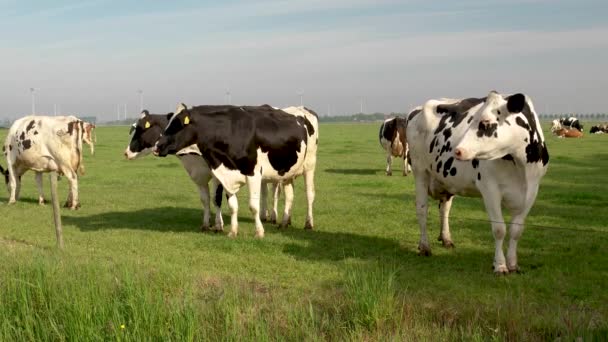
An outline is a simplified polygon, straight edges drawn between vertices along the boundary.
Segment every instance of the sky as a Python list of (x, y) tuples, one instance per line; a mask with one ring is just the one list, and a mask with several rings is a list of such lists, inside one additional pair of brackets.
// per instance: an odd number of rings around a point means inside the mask
[(65, 114), (97, 116), (99, 120), (117, 119), (117, 106), (130, 117), (136, 117), (140, 111), (140, 99), (151, 113), (166, 113), (174, 110), (181, 101), (188, 106), (227, 103), (229, 90), (231, 103), (253, 105), (266, 103), (279, 107), (303, 104), (323, 115), (339, 115), (360, 112), (403, 112), (432, 98), (484, 97), (491, 90), (507, 93), (523, 92), (531, 96), (538, 113), (608, 112), (606, 93), (608, 89), (608, 1), (582, 0), (567, 1), (557, 0), (378, 0), (152, 1), (58, 0), (48, 1), (0, 0), (0, 118), (16, 118), (32, 113), (32, 87), (36, 114)]

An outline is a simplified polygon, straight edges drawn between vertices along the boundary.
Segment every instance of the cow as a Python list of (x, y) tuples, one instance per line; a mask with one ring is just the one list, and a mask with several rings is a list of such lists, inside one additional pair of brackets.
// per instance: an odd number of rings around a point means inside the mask
[(558, 137), (561, 138), (579, 138), (583, 137), (583, 133), (576, 129), (572, 129), (561, 128), (557, 129), (552, 129), (552, 133)]
[(592, 134), (601, 134), (608, 133), (608, 124), (602, 124), (598, 125), (595, 125), (591, 127), (590, 132)]
[(3, 148), (7, 163), (5, 174), (10, 195), (8, 203), (13, 205), (18, 199), (20, 194), (21, 176), (28, 170), (36, 171), (36, 179), (39, 195), (39, 204), (45, 204), (42, 188), (42, 172), (50, 172), (55, 171), (67, 178), (69, 183), (69, 194), (64, 206), (74, 210), (80, 208), (78, 193), (78, 173), (84, 174), (84, 169), (82, 149), (85, 122), (73, 116), (27, 116), (15, 121), (9, 130)]
[(95, 124), (84, 122), (84, 127), (83, 141), (89, 145), (90, 149), (91, 155), (94, 155), (95, 151), (94, 150), (94, 145), (97, 141), (95, 130), (96, 127)]
[[(255, 237), (264, 238), (264, 229), (259, 216), (260, 196), (262, 180), (280, 182), (284, 185), (286, 201), (290, 203), (293, 198), (293, 180), (296, 176), (304, 175), (307, 201), (307, 213), (305, 229), (313, 229), (314, 176), (318, 138), (318, 117), (314, 112), (304, 107), (289, 107), (281, 111), (268, 105), (256, 106), (229, 106), (219, 109), (215, 106), (196, 106), (188, 109), (184, 104), (180, 104), (156, 146), (155, 154), (162, 157), (176, 153), (184, 147), (196, 144), (215, 177), (221, 182), (226, 192), (231, 195), (236, 193), (245, 183), (249, 187), (249, 206), (255, 221)], [(230, 237), (235, 237), (238, 233), (238, 224), (236, 218), (238, 203), (234, 195), (227, 199), (232, 215)], [(290, 219), (283, 216), (283, 222)]]
[(390, 118), (384, 121), (380, 127), (379, 136), (380, 144), (387, 153), (387, 157), (386, 176), (392, 176), (392, 157), (398, 157), (403, 158), (403, 175), (407, 177), (408, 171), (408, 163), (407, 159), (408, 155), (408, 148), (405, 131), (406, 127), (406, 118), (396, 117), (394, 118)]
[[(199, 190), (200, 199), (203, 206), (203, 212), (202, 223), (200, 229), (203, 231), (223, 231), (223, 219), (221, 213), (222, 189), (221, 184), (218, 185), (217, 181), (212, 182), (212, 192), (214, 196), (213, 202), (216, 210), (215, 224), (212, 230), (210, 227), (210, 203), (209, 182), (212, 178), (211, 172), (207, 164), (202, 157), (200, 152), (196, 145), (191, 145), (177, 152), (176, 155), (193, 182), (195, 183)], [(151, 114), (145, 109), (141, 114), (140, 119), (132, 125), (130, 130), (131, 140), (125, 150), (124, 155), (128, 160), (131, 160), (142, 157), (151, 153), (155, 144), (158, 140), (166, 127), (173, 113), (163, 114), (165, 115)]]
[[(560, 118), (558, 121), (561, 126), (565, 128), (574, 129), (576, 129), (583, 133), (583, 126), (580, 122), (578, 118), (574, 117), (570, 117), (568, 118)], [(555, 124), (555, 119), (554, 122)]]
[[(427, 235), (428, 196), (440, 201), (439, 206), (441, 229), (438, 240), (446, 247), (453, 247), (448, 220), (453, 197), (457, 195), (469, 197), (482, 197), (491, 224), (495, 242), (494, 273), (501, 274), (518, 271), (517, 244), (522, 234), (525, 219), (534, 203), (541, 179), (547, 171), (549, 156), (540, 123), (531, 99), (524, 94), (502, 95), (493, 91), (483, 98), (451, 99), (430, 100), (408, 114), (407, 138), (410, 149), (412, 168), (415, 180), (416, 202), (416, 213), (420, 228), (419, 255), (432, 255)], [(502, 214), (501, 203), (511, 212), (510, 237), (506, 261), (502, 249), (506, 231), (506, 225)]]

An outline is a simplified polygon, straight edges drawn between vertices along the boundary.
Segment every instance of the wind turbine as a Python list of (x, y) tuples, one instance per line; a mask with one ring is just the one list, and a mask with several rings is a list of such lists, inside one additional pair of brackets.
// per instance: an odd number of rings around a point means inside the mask
[[(139, 93), (140, 101), (140, 113), (143, 112), (144, 107), (143, 102), (143, 90), (139, 89), (136, 91)], [(125, 119), (126, 117), (126, 112), (125, 114)]]
[(303, 90), (299, 90), (297, 93), (298, 96), (299, 94), (300, 100), (300, 106), (303, 106), (303, 98), (304, 92)]
[(35, 88), (32, 88), (31, 86), (30, 90), (31, 94), (31, 98), (32, 114), (35, 115)]

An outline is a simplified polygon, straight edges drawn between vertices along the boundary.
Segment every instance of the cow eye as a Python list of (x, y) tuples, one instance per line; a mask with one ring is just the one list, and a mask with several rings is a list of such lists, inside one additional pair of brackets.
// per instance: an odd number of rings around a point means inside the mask
[(500, 115), (501, 115), (501, 114), (500, 110), (497, 110), (497, 114)]

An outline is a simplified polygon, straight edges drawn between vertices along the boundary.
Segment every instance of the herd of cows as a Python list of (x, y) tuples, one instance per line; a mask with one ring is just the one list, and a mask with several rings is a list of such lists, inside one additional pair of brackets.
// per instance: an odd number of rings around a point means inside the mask
[[(546, 172), (549, 156), (539, 119), (531, 99), (522, 93), (505, 95), (492, 91), (484, 98), (448, 99), (435, 99), (413, 109), (406, 117), (386, 120), (380, 128), (380, 142), (387, 152), (387, 176), (392, 174), (391, 164), (393, 156), (403, 158), (404, 176), (411, 170), (414, 176), (416, 197), (416, 213), (420, 229), (419, 254), (431, 255), (431, 247), (427, 233), (427, 218), (429, 197), (439, 201), (440, 231), (438, 239), (446, 247), (453, 247), (449, 225), (449, 214), (454, 195), (482, 197), (490, 220), (495, 241), (494, 272), (501, 274), (518, 271), (517, 244), (523, 231), (525, 219), (535, 201), (541, 179)], [(306, 229), (313, 229), (314, 178), (319, 138), (319, 122), (316, 112), (302, 106), (279, 109), (266, 105), (256, 106), (209, 105), (190, 107), (180, 104), (174, 113), (154, 114), (144, 111), (131, 129), (129, 143), (123, 155), (130, 160), (152, 153), (159, 157), (176, 155), (192, 180), (198, 187), (203, 208), (202, 230), (223, 231), (221, 201), (225, 193), (231, 215), (229, 236), (234, 237), (238, 232), (238, 202), (235, 194), (246, 184), (249, 191), (249, 206), (255, 222), (255, 237), (264, 237), (263, 221), (278, 222), (277, 208), (279, 192), (283, 191), (285, 203), (281, 227), (291, 224), (294, 178), (303, 175), (307, 202)], [(55, 171), (69, 179), (70, 189), (65, 206), (74, 210), (80, 206), (78, 194), (78, 175), (83, 173), (83, 143), (89, 144), (93, 153), (94, 126), (75, 117), (28, 116), (16, 121), (9, 130), (3, 148), (7, 164), (6, 170), (0, 166), (10, 192), (9, 205), (19, 198), (21, 176), (28, 170), (35, 170), (40, 204), (44, 203), (41, 173)], [(581, 123), (568, 120), (554, 122), (553, 132), (563, 130), (583, 132)], [(502, 212), (503, 206), (511, 212), (512, 220), (509, 226), (509, 240), (506, 257), (503, 252), (503, 245), (507, 232)], [(269, 184), (273, 195), (273, 205), (270, 211), (266, 209)], [(211, 226), (211, 201), (215, 208), (215, 223)]]

